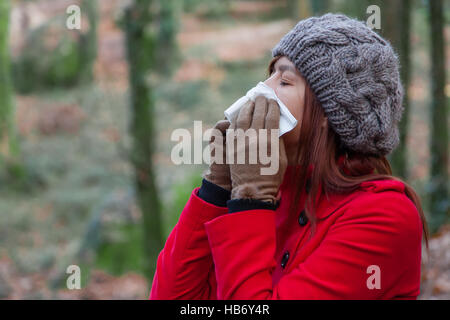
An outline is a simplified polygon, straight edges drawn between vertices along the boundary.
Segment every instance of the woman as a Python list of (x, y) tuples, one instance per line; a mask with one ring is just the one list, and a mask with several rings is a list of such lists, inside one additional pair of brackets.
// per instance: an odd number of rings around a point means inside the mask
[[(212, 163), (205, 174), (201, 187), (193, 190), (192, 194), (158, 258), (150, 299), (416, 299), (420, 292), (420, 272), (422, 231), (427, 241), (427, 229), (419, 198), (409, 185), (392, 175), (386, 156), (399, 144), (397, 123), (401, 120), (403, 90), (399, 79), (398, 60), (389, 43), (362, 23), (340, 14), (327, 14), (301, 21), (285, 35), (272, 51), (273, 58), (269, 66), (269, 78), (264, 82), (272, 88), (298, 121), (298, 125), (279, 139), (279, 171), (273, 175), (260, 175), (261, 164)], [(232, 120), (230, 129), (277, 129), (280, 114), (277, 103), (258, 95), (255, 101), (242, 107), (237, 118)], [(223, 133), (223, 141), (211, 142), (213, 149), (229, 144), (228, 121), (222, 119), (215, 127)], [(249, 150), (254, 140), (248, 139), (244, 151)]]

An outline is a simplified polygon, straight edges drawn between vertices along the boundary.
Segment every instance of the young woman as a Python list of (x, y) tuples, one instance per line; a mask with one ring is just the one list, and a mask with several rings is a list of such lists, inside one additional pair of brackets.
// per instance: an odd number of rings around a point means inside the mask
[[(427, 241), (426, 223), (419, 198), (410, 186), (393, 176), (386, 156), (399, 144), (398, 125), (401, 118), (403, 90), (399, 79), (398, 60), (390, 44), (363, 23), (339, 14), (328, 14), (301, 21), (285, 35), (272, 51), (273, 58), (269, 66), (269, 78), (264, 82), (272, 88), (298, 121), (298, 125), (279, 139), (279, 171), (273, 175), (260, 175), (261, 164), (212, 163), (205, 174), (201, 187), (194, 190), (158, 258), (149, 299), (416, 299), (420, 292), (420, 277), (422, 234)], [(223, 140), (211, 142), (213, 149), (228, 145), (230, 136), (225, 134), (225, 129), (277, 129), (280, 113), (276, 101), (259, 96), (255, 100), (242, 107), (236, 119), (219, 121), (215, 127), (223, 133)], [(257, 140), (248, 139), (243, 150), (248, 151)]]

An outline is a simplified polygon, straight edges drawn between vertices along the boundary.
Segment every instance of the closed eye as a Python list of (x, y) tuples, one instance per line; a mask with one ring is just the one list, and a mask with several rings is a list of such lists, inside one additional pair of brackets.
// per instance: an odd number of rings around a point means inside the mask
[(281, 86), (285, 86), (290, 84), (289, 83), (282, 81), (280, 83)]

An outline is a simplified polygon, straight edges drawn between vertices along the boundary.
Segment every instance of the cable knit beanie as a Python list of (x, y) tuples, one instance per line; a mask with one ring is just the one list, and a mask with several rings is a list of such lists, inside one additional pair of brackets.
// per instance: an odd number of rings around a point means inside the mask
[(294, 28), (288, 32), (272, 50), (272, 56), (284, 55), (291, 60), (306, 80), (320, 102), (331, 127), (340, 136), (342, 144), (350, 150), (364, 154), (380, 156), (386, 155), (396, 148), (399, 142), (398, 124), (402, 115), (403, 88), (400, 81), (398, 59), (389, 43), (368, 27), (364, 23), (341, 14), (326, 14), (320, 17), (312, 17), (298, 22)]

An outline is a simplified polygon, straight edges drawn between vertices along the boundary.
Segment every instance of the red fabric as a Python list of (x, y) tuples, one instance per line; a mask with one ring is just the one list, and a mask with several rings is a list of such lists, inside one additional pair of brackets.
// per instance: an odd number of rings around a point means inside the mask
[[(420, 292), (420, 276), (422, 225), (417, 209), (404, 193), (404, 185), (397, 181), (373, 181), (363, 183), (359, 190), (347, 195), (333, 195), (319, 197), (316, 232), (309, 240), (310, 223), (300, 227), (298, 220), (299, 213), (303, 210), (306, 193), (302, 193), (300, 210), (296, 213), (288, 212), (290, 197), (294, 187), (285, 183), (281, 186), (281, 204), (277, 210), (250, 210), (228, 214), (226, 208), (217, 207), (204, 201), (197, 196), (198, 188), (194, 189), (176, 225), (167, 239), (164, 249), (160, 252), (149, 299), (380, 299), (416, 299)], [(373, 264), (380, 268), (380, 289), (368, 289), (367, 280), (373, 274), (366, 269)], [(288, 250), (290, 255), (284, 270), (280, 265), (283, 255)]]

